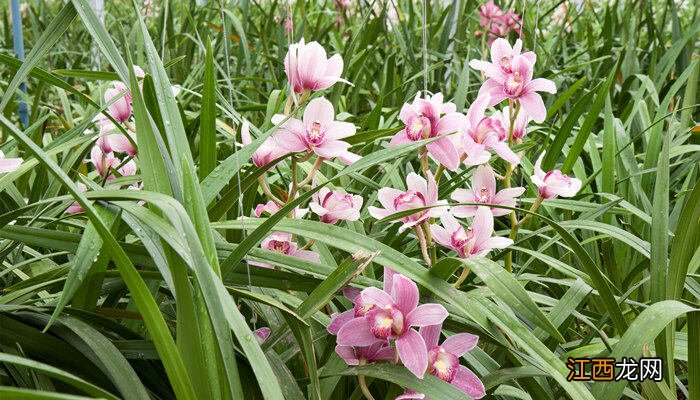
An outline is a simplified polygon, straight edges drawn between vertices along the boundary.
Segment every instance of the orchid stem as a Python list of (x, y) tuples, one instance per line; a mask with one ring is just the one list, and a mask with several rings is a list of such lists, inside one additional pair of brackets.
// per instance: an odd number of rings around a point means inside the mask
[(415, 226), (414, 229), (418, 238), (421, 249), (421, 252), (424, 260), (429, 267), (431, 266), (431, 261), (430, 257), (428, 253), (426, 239), (422, 229), (420, 226)]
[(466, 266), (465, 265), (462, 271), (462, 272), (457, 280), (453, 285), (454, 288), (459, 288), (464, 281), (465, 281), (468, 276), (470, 272), (470, 269)]
[[(513, 138), (513, 133), (515, 120), (519, 111), (519, 104), (514, 108), (514, 103), (512, 99), (509, 99), (509, 117), (510, 123), (509, 130), (508, 143), (509, 147), (512, 146)], [(509, 213), (510, 226), (511, 226), (509, 238), (514, 240), (517, 235), (518, 223), (517, 217), (514, 210)], [(514, 168), (512, 164), (508, 163), (505, 176), (504, 177), (504, 185), (506, 189), (511, 187), (511, 177)], [(504, 267), (508, 272), (512, 272), (512, 261), (513, 255), (512, 251), (508, 251), (505, 255), (504, 260)]]
[(306, 242), (306, 244), (299, 250), (307, 250), (316, 242), (312, 239)]
[(358, 379), (360, 387), (364, 396), (367, 400), (374, 400), (374, 398), (368, 388), (367, 385), (364, 375), (358, 375)]
[(439, 183), (440, 178), (444, 170), (444, 166), (441, 164), (437, 167), (434, 178), (437, 184), (438, 183)]
[(297, 185), (300, 188), (302, 188), (311, 181), (312, 181), (318, 169), (322, 164), (324, 160), (324, 158), (322, 157), (318, 157), (312, 166), (307, 177)]
[(282, 200), (275, 196), (270, 190), (265, 180), (265, 178), (262, 174), (258, 179), (259, 184), (263, 192), (269, 199), (273, 201), (280, 206), (284, 206), (285, 204)]
[(432, 236), (430, 229), (430, 222), (427, 220), (422, 223), (426, 241), (426, 245), (430, 250), (430, 261), (429, 266), (433, 265), (436, 260), (436, 249), (433, 243)]
[(136, 130), (133, 124), (132, 124), (127, 120), (126, 120), (122, 122), (126, 127), (130, 131), (135, 133), (136, 131)]
[(539, 195), (533, 203), (529, 210), (529, 213), (518, 222), (518, 226), (522, 225), (531, 218), (532, 214), (533, 213), (537, 210), (542, 203), (544, 199), (544, 198), (540, 196)]

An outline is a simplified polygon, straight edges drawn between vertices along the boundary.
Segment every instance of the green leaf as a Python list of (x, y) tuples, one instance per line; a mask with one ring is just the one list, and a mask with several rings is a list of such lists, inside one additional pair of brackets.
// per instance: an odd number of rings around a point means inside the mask
[(216, 146), (216, 75), (214, 65), (214, 61), (211, 46), (211, 42), (207, 39), (206, 44), (205, 67), (200, 116), (199, 160), (199, 178), (201, 182), (216, 166), (217, 157)]

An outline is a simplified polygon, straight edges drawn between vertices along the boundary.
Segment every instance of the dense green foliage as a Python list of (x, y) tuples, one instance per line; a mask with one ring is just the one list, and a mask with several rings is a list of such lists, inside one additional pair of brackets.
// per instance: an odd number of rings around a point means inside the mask
[[(158, 2), (147, 10), (139, 2), (108, 1), (103, 26), (85, 0), (30, 3), (23, 18), (26, 61), (13, 57), (10, 13), (2, 9), (0, 61), (0, 151), (25, 160), (16, 171), (0, 174), (0, 398), (34, 398), (217, 399), (362, 399), (358, 374), (376, 399), (394, 399), (406, 386), (437, 400), (465, 398), (461, 391), (430, 375), (419, 381), (402, 366), (383, 364), (348, 367), (335, 352), (336, 338), (325, 330), (333, 313), (353, 308), (339, 291), (348, 282), (359, 288), (380, 285), (385, 266), (416, 281), (424, 299), (443, 304), (450, 314), (443, 331), (479, 335), (479, 345), (461, 360), (484, 381), (488, 399), (700, 399), (700, 143), (697, 139), (700, 9), (690, 1), (506, 1), (498, 3), (523, 15), (523, 48), (537, 53), (535, 76), (554, 80), (558, 94), (542, 93), (548, 111), (544, 123), (530, 125), (527, 140), (514, 148), (523, 158), (513, 174), (514, 185), (527, 188), (515, 212), (522, 219), (539, 194), (529, 178), (538, 155), (545, 149), (544, 170), (556, 168), (584, 182), (576, 197), (547, 200), (512, 236), (516, 243), (485, 258), (458, 259), (446, 249), (431, 245), (434, 267), (427, 269), (413, 229), (401, 232), (393, 217), (378, 221), (367, 213), (381, 187), (404, 188), (406, 174), (422, 170), (416, 154), (424, 142), (388, 148), (388, 140), (403, 127), (398, 111), (420, 91), (441, 92), (463, 113), (474, 102), (483, 79), (467, 62), (489, 57), (486, 38), (474, 36), (479, 28), (478, 1), (427, 1), (427, 15), (414, 0), (362, 1), (343, 11), (330, 0), (292, 2), (293, 32), (286, 30), (287, 1), (247, 0)], [(249, 161), (255, 149), (275, 131), (271, 116), (284, 111), (289, 91), (283, 63), (289, 45), (305, 38), (344, 58), (343, 78), (353, 84), (333, 84), (323, 95), (335, 106), (336, 118), (357, 125), (357, 133), (345, 140), (364, 158), (349, 166), (330, 160), (319, 167), (316, 182), (364, 197), (360, 220), (328, 225), (315, 218), (282, 218), (297, 205), (306, 207), (315, 189), (309, 189), (272, 217), (239, 219), (268, 199), (259, 184), (260, 176), (278, 197), (315, 166), (308, 160), (284, 160), (268, 172)], [(93, 118), (108, 107), (102, 96), (114, 79), (127, 83), (133, 95), (133, 121), (138, 137), (138, 173), (104, 180), (87, 162), (96, 137)], [(661, 356), (665, 366), (663, 382), (567, 382), (567, 357), (632, 357)], [(262, 249), (258, 244), (273, 231), (287, 232), (321, 256), (319, 263)], [(454, 189), (468, 187), (474, 168), (461, 167), (439, 179), (439, 199), (448, 199)], [(29, 127), (22, 126), (16, 112), (19, 97), (29, 104)], [(243, 118), (251, 122), (252, 143), (238, 147)], [(512, 230), (507, 217), (495, 221), (496, 234), (507, 237)], [(272, 335), (262, 343), (252, 331), (269, 326)], [(511, 175), (501, 160), (493, 164), (497, 175)], [(569, 5), (561, 22), (551, 23), (562, 4)], [(128, 65), (140, 65), (147, 74), (141, 80)], [(275, 264), (274, 270), (249, 265), (249, 261)], [(75, 200), (83, 213), (64, 213)], [(388, 18), (392, 3), (398, 4), (398, 18)], [(17, 89), (26, 80), (29, 94), (23, 97)], [(143, 190), (130, 190), (136, 181), (143, 181)], [(173, 97), (171, 84), (183, 89)]]

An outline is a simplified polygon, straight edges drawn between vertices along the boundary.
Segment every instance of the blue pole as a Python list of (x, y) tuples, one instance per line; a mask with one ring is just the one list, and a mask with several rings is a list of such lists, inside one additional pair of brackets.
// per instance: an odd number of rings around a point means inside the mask
[[(22, 26), (22, 19), (20, 11), (20, 4), (19, 0), (11, 0), (11, 10), (13, 34), (13, 41), (14, 49), (18, 59), (24, 61), (24, 50)], [(20, 98), (18, 105), (18, 109), (20, 120), (25, 128), (28, 126), (28, 107), (22, 95)], [(22, 82), (19, 89), (26, 95), (27, 93), (26, 82)]]

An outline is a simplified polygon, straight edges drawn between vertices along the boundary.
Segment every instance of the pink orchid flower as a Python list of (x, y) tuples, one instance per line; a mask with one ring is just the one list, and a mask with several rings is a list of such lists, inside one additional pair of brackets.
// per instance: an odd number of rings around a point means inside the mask
[[(292, 241), (292, 235), (284, 232), (274, 232), (269, 236), (263, 240), (260, 246), (262, 249), (296, 257), (318, 263), (320, 260), (320, 255), (312, 251), (298, 249), (297, 243)], [(250, 261), (250, 264), (266, 268), (273, 268), (274, 266), (269, 263)]]
[(360, 365), (370, 364), (377, 361), (390, 361), (394, 360), (395, 354), (395, 349), (393, 346), (389, 346), (382, 342), (376, 342), (368, 346), (345, 346), (337, 345), (335, 348), (336, 353), (349, 365), (353, 366)]
[(406, 368), (416, 376), (422, 378), (428, 366), (428, 355), (425, 342), (420, 334), (412, 328), (443, 323), (448, 314), (446, 309), (441, 304), (430, 304), (418, 305), (419, 295), (417, 284), (401, 274), (395, 274), (392, 278), (392, 286), (391, 293), (372, 287), (364, 289), (360, 295), (364, 303), (374, 305), (363, 317), (353, 319), (345, 323), (338, 333), (337, 341), (340, 346), (369, 346), (379, 341), (386, 342), (391, 339), (395, 339), (395, 344), (400, 359)]
[(319, 216), (319, 220), (324, 223), (335, 224), (340, 220), (357, 221), (360, 217), (360, 210), (363, 204), (363, 199), (361, 196), (348, 194), (337, 190), (332, 191), (325, 186), (313, 195), (313, 200), (309, 205), (310, 209)]
[[(504, 189), (500, 191), (496, 192), (496, 181), (494, 173), (490, 167), (486, 165), (480, 165), (473, 174), (471, 189), (458, 189), (453, 192), (451, 198), (457, 202), (468, 203), (497, 204), (511, 207), (515, 207), (516, 203), (516, 198), (524, 193), (525, 188), (521, 187), (511, 188)], [(451, 207), (450, 212), (457, 217), (473, 217), (476, 213), (479, 206), (465, 205)], [(512, 212), (511, 210), (494, 207), (489, 208), (494, 217), (506, 215)]]
[[(485, 388), (480, 379), (467, 367), (460, 365), (459, 358), (476, 346), (479, 337), (466, 333), (456, 334), (446, 339), (442, 344), (438, 344), (441, 331), (441, 325), (433, 325), (420, 328), (419, 332), (427, 345), (429, 362), (427, 372), (456, 387), (473, 399), (480, 399), (486, 395)], [(407, 389), (404, 394), (396, 398), (397, 400), (418, 399), (429, 400), (423, 394)]]
[(547, 79), (541, 78), (532, 79), (533, 71), (533, 64), (523, 55), (513, 57), (510, 63), (511, 72), (507, 73), (503, 73), (500, 69), (489, 69), (493, 74), (481, 87), (478, 95), (489, 94), (490, 98), (487, 107), (497, 104), (506, 99), (509, 99), (520, 102), (523, 111), (529, 115), (535, 122), (540, 123), (546, 118), (546, 109), (543, 101), (541, 97), (537, 92), (543, 91), (550, 93), (556, 93), (556, 87), (553, 81)]
[(464, 115), (456, 112), (456, 106), (452, 103), (443, 103), (443, 95), (439, 93), (423, 100), (418, 92), (412, 104), (407, 103), (403, 105), (398, 118), (407, 126), (395, 135), (390, 142), (390, 147), (436, 137), (442, 137), (426, 145), (428, 153), (438, 162), (451, 170), (456, 170), (459, 165), (459, 153), (452, 138), (446, 135), (456, 132), (460, 133), (465, 123), (466, 119)]
[(106, 176), (110, 180), (115, 178), (114, 174), (107, 175), (111, 170), (116, 169), (121, 176), (128, 176), (136, 174), (136, 162), (132, 159), (123, 165), (122, 164), (122, 160), (117, 157), (116, 158), (112, 152), (105, 153), (100, 146), (93, 146), (91, 152), (91, 156), (88, 162), (92, 163), (99, 175), (103, 178)]
[(493, 249), (502, 249), (512, 244), (513, 240), (504, 237), (492, 236), (494, 231), (493, 224), (493, 216), (487, 207), (479, 206), (476, 212), (471, 226), (467, 231), (451, 214), (446, 214), (441, 217), (442, 226), (435, 224), (431, 225), (431, 232), (435, 241), (446, 248), (456, 251), (460, 258), (482, 257), (487, 255)]
[(0, 173), (8, 173), (17, 170), (23, 161), (23, 158), (6, 158), (3, 152), (0, 150)]
[(255, 334), (260, 344), (264, 343), (268, 338), (270, 336), (271, 332), (270, 328), (266, 327), (262, 327), (253, 331), (253, 334)]
[(507, 138), (507, 134), (504, 127), (499, 118), (486, 117), (485, 112), (490, 101), (490, 94), (485, 94), (479, 96), (470, 107), (467, 114), (467, 128), (465, 133), (462, 137), (462, 148), (466, 155), (465, 164), (471, 166), (487, 163), (491, 156), (487, 150), (492, 150), (507, 162), (516, 165), (520, 162), (519, 157), (508, 147)]
[(325, 49), (317, 42), (313, 41), (306, 44), (302, 38), (299, 43), (291, 45), (284, 60), (285, 71), (290, 85), (296, 93), (301, 93), (306, 90), (315, 91), (322, 90), (327, 88), (338, 82), (351, 83), (340, 77), (344, 66), (342, 57), (338, 54), (328, 58)]
[(105, 135), (98, 138), (97, 145), (101, 148), (103, 152), (108, 153), (110, 152), (125, 153), (132, 157), (137, 154), (137, 150), (134, 144), (136, 140), (135, 136), (131, 131), (127, 131), (131, 140), (126, 135), (119, 133)]
[(377, 219), (381, 219), (393, 214), (403, 211), (419, 208), (434, 206), (438, 206), (423, 210), (417, 212), (399, 219), (403, 224), (399, 229), (400, 232), (412, 227), (418, 225), (432, 217), (437, 217), (446, 212), (446, 207), (439, 206), (448, 204), (443, 200), (438, 200), (438, 196), (437, 185), (433, 177), (432, 173), (428, 172), (428, 178), (427, 180), (412, 172), (407, 176), (406, 181), (408, 190), (404, 191), (387, 187), (379, 189), (378, 194), (378, 199), (384, 208), (380, 208), (372, 206), (367, 208), (371, 216)]
[(117, 81), (112, 82), (112, 87), (106, 90), (104, 96), (104, 100), (109, 103), (114, 98), (118, 98), (115, 102), (108, 107), (108, 112), (116, 121), (121, 122), (129, 120), (131, 113), (131, 106), (132, 96), (127, 86), (123, 82)]
[[(84, 211), (81, 205), (76, 201), (75, 201), (64, 211), (65, 213), (70, 214), (80, 213)], [(87, 191), (87, 186), (80, 182), (78, 182), (77, 185), (79, 191), (83, 193)]]
[(538, 188), (539, 196), (545, 199), (553, 199), (557, 197), (572, 197), (578, 193), (582, 186), (582, 181), (576, 178), (571, 178), (557, 169), (549, 171), (546, 174), (541, 168), (541, 163), (546, 152), (541, 153), (534, 166), (534, 174), (530, 179)]
[(356, 133), (356, 128), (353, 124), (334, 120), (334, 109), (332, 104), (324, 98), (317, 98), (310, 101), (301, 120), (290, 118), (285, 121), (286, 116), (278, 114), (272, 118), (272, 122), (277, 125), (282, 124), (273, 136), (278, 145), (292, 152), (301, 152), (305, 151), (312, 152), (321, 157), (329, 159), (337, 157), (345, 164), (350, 164), (358, 160), (359, 156), (347, 150), (351, 145), (341, 140)]
[[(273, 201), (269, 201), (264, 204), (259, 204), (255, 207), (254, 212), (255, 216), (259, 217), (266, 213), (271, 216), (279, 211), (282, 207)], [(304, 209), (297, 207), (292, 211), (292, 218), (302, 218), (308, 213), (308, 209)]]
[[(326, 330), (336, 336), (345, 323), (356, 318), (364, 317), (367, 312), (374, 308), (374, 304), (366, 304), (362, 299), (361, 290), (353, 287), (345, 287), (343, 291), (344, 296), (354, 304), (353, 309), (340, 313), (335, 313), (331, 315), (331, 321)], [(392, 270), (388, 268), (384, 268), (384, 276), (383, 287), (385, 291), (390, 291), (393, 285), (393, 277), (396, 273)]]
[[(276, 159), (281, 157), (289, 153), (286, 149), (278, 145), (276, 141), (272, 137), (268, 137), (255, 151), (252, 156), (252, 161), (257, 167), (261, 167)], [(244, 146), (249, 145), (252, 141), (250, 133), (249, 122), (245, 119), (241, 126), (241, 141)]]
[(496, 5), (492, 0), (482, 5), (478, 14), (480, 18), (479, 24), (482, 26), (489, 26), (493, 21), (497, 21), (503, 16), (503, 12), (501, 8)]
[(498, 38), (491, 45), (491, 62), (474, 59), (469, 62), (469, 66), (477, 70), (484, 72), (486, 76), (490, 78), (502, 74), (508, 74), (513, 72), (512, 63), (514, 58), (520, 56), (525, 57), (533, 66), (536, 61), (536, 56), (534, 52), (525, 52), (521, 54), (522, 48), (522, 41), (518, 38), (512, 47), (506, 39)]

